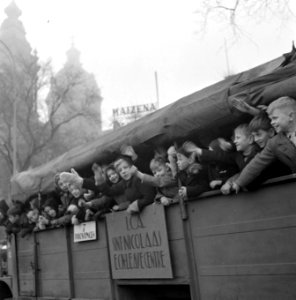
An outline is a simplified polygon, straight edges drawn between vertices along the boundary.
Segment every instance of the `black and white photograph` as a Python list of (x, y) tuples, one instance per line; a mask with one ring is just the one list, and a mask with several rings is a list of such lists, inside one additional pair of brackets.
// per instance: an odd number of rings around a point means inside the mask
[(296, 300), (296, 8), (295, 0), (0, 0), (0, 300)]

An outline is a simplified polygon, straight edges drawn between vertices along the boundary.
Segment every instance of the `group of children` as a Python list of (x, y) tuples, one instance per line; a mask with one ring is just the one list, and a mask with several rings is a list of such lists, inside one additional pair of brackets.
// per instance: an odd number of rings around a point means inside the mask
[(174, 202), (195, 198), (207, 190), (220, 189), (223, 194), (228, 194), (233, 191), (238, 192), (241, 188), (253, 189), (270, 178), (289, 174), (296, 171), (296, 101), (289, 97), (281, 97), (270, 104), (267, 110), (251, 109), (254, 116), (249, 124), (241, 124), (234, 129), (232, 141), (228, 141), (223, 138), (217, 138), (210, 143), (207, 149), (203, 149), (190, 142), (186, 142), (180, 146), (174, 145), (164, 152), (157, 152), (149, 165), (152, 174), (144, 173), (136, 165), (137, 156), (132, 147), (125, 147), (119, 156), (110, 164), (105, 166), (94, 163), (92, 169), (94, 174), (94, 178), (83, 178), (75, 171), (58, 173), (55, 177), (56, 191), (46, 196), (38, 195), (29, 198), (25, 204), (16, 202), (10, 209), (0, 201), (0, 223), (6, 227), (8, 233), (15, 233), (21, 231), (22, 236), (34, 230), (40, 230), (50, 227), (72, 224), (78, 224), (85, 221), (96, 220), (106, 213), (124, 210), (131, 214), (141, 212), (144, 207), (154, 202), (168, 205)]

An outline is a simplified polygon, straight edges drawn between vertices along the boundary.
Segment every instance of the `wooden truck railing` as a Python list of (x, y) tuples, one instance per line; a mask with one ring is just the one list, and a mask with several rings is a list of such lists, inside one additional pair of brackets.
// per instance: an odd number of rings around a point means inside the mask
[[(38, 299), (42, 300), (53, 299), (203, 299), (209, 300), (213, 299), (296, 299), (296, 199), (295, 195), (296, 189), (294, 176), (289, 176), (283, 181), (275, 181), (271, 184), (265, 185), (257, 191), (224, 196), (217, 192), (206, 193), (203, 197), (186, 203), (188, 218), (184, 221), (180, 216), (180, 209), (178, 203), (165, 208), (165, 216), (171, 265), (172, 276), (166, 275), (162, 278), (144, 277), (139, 269), (139, 277), (127, 269), (124, 278), (119, 278), (112, 264), (114, 245), (108, 243), (108, 234), (116, 234), (116, 228), (108, 228), (108, 218), (117, 218), (117, 212), (97, 223), (97, 239), (93, 241), (73, 243), (73, 227), (68, 227), (41, 231), (24, 238), (17, 237), (15, 240), (17, 264), (17, 273), (12, 276), (19, 283), (15, 299)], [(152, 205), (144, 210), (141, 227), (133, 226), (133, 234), (139, 233), (141, 229), (151, 230), (145, 218), (162, 207)], [(192, 268), (196, 269), (196, 279), (192, 280)], [(183, 222), (187, 222), (188, 228), (184, 230)], [(119, 232), (125, 232), (122, 227)], [(121, 215), (127, 214), (121, 211)]]

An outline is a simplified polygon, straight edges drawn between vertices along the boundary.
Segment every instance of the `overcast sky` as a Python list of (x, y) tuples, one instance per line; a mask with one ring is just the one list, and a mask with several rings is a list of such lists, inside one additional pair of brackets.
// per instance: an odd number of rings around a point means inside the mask
[[(225, 27), (219, 22), (211, 21), (206, 34), (202, 37), (196, 33), (199, 27), (196, 11), (201, 1), (185, 0), (18, 0), (14, 1), (22, 11), (21, 19), (25, 27), (27, 38), (32, 47), (37, 49), (40, 59), (44, 61), (51, 58), (56, 71), (63, 66), (66, 58), (66, 52), (70, 47), (73, 38), (76, 47), (81, 53), (81, 61), (86, 71), (94, 73), (103, 96), (104, 128), (110, 126), (112, 108), (136, 104), (155, 102), (156, 98), (154, 72), (158, 72), (161, 107), (217, 81), (221, 80), (227, 73), (227, 68), (224, 45), (226, 40), (228, 51), (230, 70), (235, 73), (245, 70), (275, 58), (290, 50), (292, 41), (296, 36), (296, 21), (292, 19), (284, 24), (273, 18), (261, 23), (256, 23), (246, 19), (243, 35), (234, 43)], [(11, 0), (0, 0), (0, 23), (5, 19), (4, 9)], [(296, 3), (294, 3), (293, 11), (296, 12)]]

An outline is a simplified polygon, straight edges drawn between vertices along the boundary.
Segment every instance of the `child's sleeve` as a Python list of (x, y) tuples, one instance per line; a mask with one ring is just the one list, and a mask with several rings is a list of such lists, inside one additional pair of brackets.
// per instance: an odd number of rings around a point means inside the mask
[(245, 167), (241, 172), (240, 175), (236, 181), (237, 184), (241, 187), (245, 187), (258, 177), (263, 170), (269, 165), (276, 160), (275, 154), (274, 153), (274, 149), (275, 145), (273, 145), (274, 139), (271, 139), (267, 144), (265, 148), (252, 159)]
[(154, 198), (156, 193), (156, 189), (155, 188), (144, 183), (140, 183), (139, 181), (140, 187), (140, 191), (142, 195), (142, 197), (141, 199), (137, 199), (138, 201), (138, 206), (140, 212), (145, 206), (146, 206), (154, 202)]
[(201, 154), (199, 155), (198, 156), (200, 162), (208, 163), (213, 162), (217, 162), (229, 164), (236, 164), (235, 155), (235, 151), (234, 153), (222, 151), (212, 151), (203, 149)]
[(207, 176), (208, 175), (203, 173), (198, 176), (198, 180), (197, 184), (190, 186), (186, 186), (187, 194), (187, 198), (196, 197), (205, 192), (209, 190), (209, 185)]
[(118, 204), (119, 209), (117, 210), (119, 211), (127, 209), (128, 205), (129, 207), (130, 202), (129, 201), (125, 201)]
[(91, 179), (85, 178), (83, 178), (82, 188), (96, 192), (101, 192), (100, 186), (96, 186), (95, 183), (95, 181)]
[(142, 182), (148, 185), (156, 187), (165, 187), (174, 186), (177, 184), (175, 179), (169, 176), (157, 177), (152, 176), (147, 174), (143, 174), (142, 177)]

